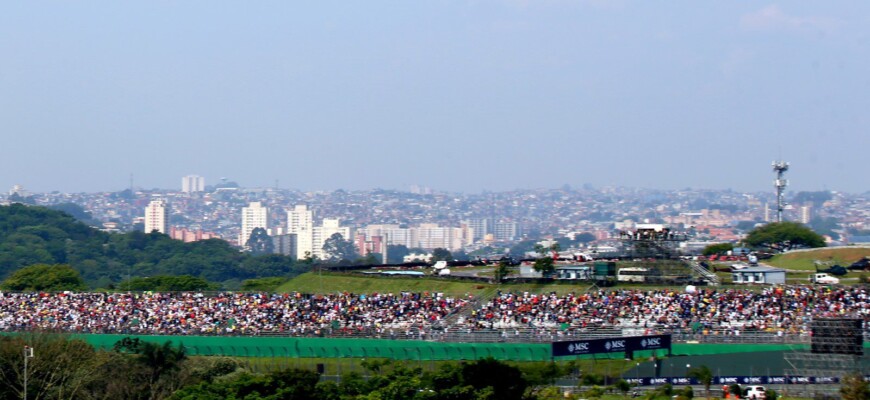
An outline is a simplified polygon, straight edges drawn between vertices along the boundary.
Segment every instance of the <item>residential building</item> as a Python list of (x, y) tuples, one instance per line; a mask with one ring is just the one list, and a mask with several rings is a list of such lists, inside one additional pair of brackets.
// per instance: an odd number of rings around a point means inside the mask
[(205, 189), (205, 182), (203, 177), (196, 175), (190, 175), (182, 177), (182, 192), (187, 193), (203, 192)]
[(292, 257), (298, 259), (297, 240), (297, 234), (282, 234), (278, 235), (272, 236), (273, 248), (274, 253)]
[(809, 224), (812, 218), (812, 206), (808, 204), (800, 207), (800, 222), (803, 224)]
[(245, 247), (248, 240), (252, 232), (256, 228), (261, 228), (268, 229), (268, 208), (262, 205), (261, 202), (251, 202), (248, 207), (242, 207), (242, 227), (239, 236), (239, 246)]
[(297, 235), (296, 241), (297, 258), (303, 258), (307, 255), (314, 255), (313, 232), (313, 211), (309, 210), (306, 205), (296, 205), (292, 210), (288, 211), (288, 233)]
[(323, 252), (322, 248), (327, 239), (336, 233), (341, 234), (344, 240), (352, 240), (349, 227), (341, 227), (340, 224), (339, 219), (333, 219), (325, 218), (323, 221), (321, 226), (317, 226), (312, 229), (312, 255), (322, 259), (327, 259), (330, 255)]
[(493, 232), (495, 240), (500, 241), (514, 241), (519, 239), (521, 234), (519, 224), (515, 222), (496, 222), (493, 227)]
[(168, 225), (168, 221), (166, 203), (162, 200), (151, 200), (145, 210), (144, 224), (146, 233), (150, 233), (156, 230), (161, 233), (165, 234), (169, 234)]
[(488, 234), (493, 233), (493, 226), (492, 219), (488, 218), (479, 218), (477, 219), (472, 219), (467, 222), (470, 229), (473, 229), (473, 238), (474, 242), (483, 240)]
[(191, 242), (210, 239), (215, 238), (221, 238), (214, 233), (210, 232), (205, 232), (201, 229), (193, 230), (189, 230), (186, 228), (177, 228), (173, 226), (169, 230), (169, 234), (173, 239), (180, 240), (184, 242)]
[[(365, 235), (365, 242), (375, 237), (382, 237), (386, 245), (403, 245), (409, 248), (421, 248), (429, 250), (437, 248), (443, 248), (453, 251), (461, 250), (465, 246), (473, 243), (473, 230), (466, 225), (462, 227), (442, 227), (437, 224), (425, 223), (416, 227), (402, 228), (397, 225), (369, 225), (360, 231)], [(360, 248), (359, 239), (357, 239), (357, 247)]]
[(386, 243), (383, 236), (376, 235), (369, 237), (366, 236), (365, 232), (357, 232), (354, 239), (357, 251), (363, 257), (373, 253), (377, 253), (383, 255), (386, 253)]

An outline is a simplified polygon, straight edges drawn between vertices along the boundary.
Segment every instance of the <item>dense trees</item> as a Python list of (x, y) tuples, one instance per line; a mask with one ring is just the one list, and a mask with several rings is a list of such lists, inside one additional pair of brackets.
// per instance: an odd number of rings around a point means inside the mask
[(704, 387), (707, 398), (711, 397), (710, 396), (710, 388), (713, 381), (714, 375), (711, 369), (705, 365), (700, 366), (691, 368), (688, 372), (688, 376), (697, 379)]
[(246, 246), (252, 254), (259, 255), (272, 254), (274, 249), (274, 245), (271, 237), (267, 233), (266, 229), (259, 227), (253, 229), (249, 238), (246, 244)]
[(385, 260), (385, 263), (390, 264), (398, 264), (403, 262), (403, 258), (409, 254), (410, 254), (409, 249), (404, 245), (387, 245), (387, 260)]
[(431, 262), (443, 261), (454, 261), (453, 256), (450, 251), (444, 248), (435, 248), (432, 252), (432, 257)]
[(533, 266), (534, 270), (541, 273), (545, 277), (547, 277), (555, 271), (555, 267), (553, 254), (560, 250), (560, 246), (558, 243), (554, 243), (547, 247), (539, 244), (535, 246), (535, 251), (540, 255), (535, 260)]
[(354, 372), (342, 376), (341, 383), (321, 382), (317, 373), (303, 370), (291, 369), (260, 375), (248, 373), (239, 374), (231, 378), (212, 381), (186, 387), (175, 393), (171, 398), (180, 400), (207, 399), (223, 399), (228, 398), (257, 400), (272, 399), (305, 399), (318, 400), (347, 399), (412, 400), (436, 400), (515, 399), (530, 398), (526, 390), (529, 386), (522, 371), (515, 367), (490, 358), (467, 363), (444, 363), (434, 372), (424, 372), (419, 368), (413, 368), (387, 360), (366, 360), (363, 365), (372, 375), (367, 379)]
[(343, 262), (349, 262), (356, 259), (358, 257), (355, 246), (353, 242), (345, 239), (341, 233), (335, 233), (325, 240), (322, 248), (325, 260), (332, 263)]
[(164, 234), (135, 231), (122, 234), (110, 234), (90, 227), (65, 213), (41, 207), (14, 204), (10, 206), (0, 206), (0, 277), (8, 277), (12, 271), (36, 264), (66, 264), (78, 272), (87, 285), (93, 288), (106, 288), (117, 285), (121, 280), (136, 277), (167, 275), (188, 275), (214, 282), (221, 282), (228, 286), (231, 281), (237, 286), (242, 280), (266, 276), (292, 276), (308, 270), (311, 266), (295, 262), (289, 257), (274, 254), (256, 255), (241, 253), (223, 240), (213, 239), (189, 243), (174, 240)]
[(703, 256), (708, 256), (716, 254), (724, 254), (729, 251), (733, 250), (734, 246), (732, 243), (719, 243), (715, 244), (712, 244), (705, 247), (702, 252)]
[(842, 378), (840, 393), (844, 400), (853, 400), (866, 399), (870, 398), (870, 384), (864, 378), (862, 373), (855, 373), (849, 374)]
[(215, 290), (219, 289), (219, 285), (207, 281), (207, 280), (189, 275), (181, 275), (177, 276), (171, 275), (159, 275), (151, 277), (139, 277), (128, 280), (121, 283), (118, 288), (123, 290), (144, 291), (188, 291)]
[(497, 283), (503, 282), (507, 276), (511, 274), (512, 270), (511, 271), (510, 261), (507, 259), (501, 259), (498, 263), (494, 271), (494, 278)]
[(801, 224), (794, 222), (782, 222), (778, 223), (770, 223), (752, 230), (744, 240), (747, 245), (758, 248), (764, 248), (781, 252), (799, 248), (809, 248), (824, 247), (825, 243), (824, 238), (807, 227)]
[(21, 291), (73, 291), (86, 289), (86, 285), (80, 276), (78, 272), (68, 265), (56, 264), (58, 265), (37, 264), (31, 266), (25, 267), (14, 272), (0, 285), (4, 290)]

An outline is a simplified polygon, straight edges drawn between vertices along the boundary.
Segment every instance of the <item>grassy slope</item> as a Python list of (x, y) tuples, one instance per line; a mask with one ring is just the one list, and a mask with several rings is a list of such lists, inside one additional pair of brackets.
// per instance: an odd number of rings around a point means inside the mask
[(856, 261), (864, 257), (870, 256), (870, 248), (840, 247), (836, 248), (822, 248), (811, 251), (790, 253), (778, 255), (764, 262), (775, 267), (795, 270), (814, 271), (814, 261), (833, 262), (843, 266), (847, 266)]
[(478, 295), (486, 291), (498, 288), (504, 291), (526, 291), (534, 293), (556, 293), (583, 292), (591, 286), (587, 282), (550, 284), (511, 284), (493, 285), (485, 283), (443, 280), (431, 277), (400, 277), (366, 276), (350, 274), (332, 273), (324, 273), (321, 278), (317, 273), (311, 272), (295, 277), (277, 288), (276, 292), (331, 293), (340, 292), (363, 293), (395, 293), (404, 291), (417, 292), (441, 292), (451, 295), (462, 295), (471, 294)]

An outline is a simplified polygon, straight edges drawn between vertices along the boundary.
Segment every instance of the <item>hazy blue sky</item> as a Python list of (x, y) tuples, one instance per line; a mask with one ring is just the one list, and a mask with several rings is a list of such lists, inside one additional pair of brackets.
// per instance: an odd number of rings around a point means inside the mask
[(770, 162), (779, 157), (791, 162), (791, 190), (870, 190), (870, 2), (655, 2), (530, 0), (526, 1), (414, 1), (216, 2), (17, 2), (0, 5), (0, 191), (18, 183), (33, 191), (101, 191), (127, 188), (131, 172), (139, 188), (179, 188), (182, 175), (200, 174), (211, 184), (224, 176), (247, 187), (272, 186), (310, 190), (386, 188), (406, 189), (414, 183), (442, 190), (470, 192), (583, 184), (668, 188), (697, 187), (772, 190)]

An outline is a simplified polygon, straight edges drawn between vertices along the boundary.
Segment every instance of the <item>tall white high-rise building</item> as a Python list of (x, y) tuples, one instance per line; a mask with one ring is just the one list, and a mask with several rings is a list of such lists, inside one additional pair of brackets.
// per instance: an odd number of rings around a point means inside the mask
[(244, 207), (242, 210), (242, 228), (239, 237), (239, 245), (244, 247), (249, 239), (252, 232), (255, 228), (261, 228), (268, 229), (268, 208), (263, 206), (260, 202), (251, 202), (248, 207)]
[(150, 233), (155, 230), (164, 234), (169, 234), (166, 204), (163, 200), (152, 200), (146, 208), (145, 211), (145, 232)]
[(803, 224), (809, 224), (812, 219), (812, 206), (808, 204), (800, 207), (800, 222)]
[(299, 258), (303, 258), (308, 254), (314, 256), (313, 233), (313, 211), (309, 210), (306, 205), (296, 205), (292, 210), (288, 211), (288, 234), (296, 234), (296, 249)]
[(182, 192), (186, 193), (199, 192), (203, 192), (205, 189), (205, 185), (204, 178), (200, 176), (196, 175), (190, 175), (182, 177)]
[(321, 226), (314, 227), (312, 230), (312, 255), (313, 255), (321, 259), (327, 259), (331, 256), (323, 253), (323, 246), (326, 240), (330, 238), (333, 234), (337, 233), (341, 234), (344, 240), (352, 240), (349, 227), (341, 227), (339, 219), (329, 219), (325, 218), (323, 221)]

